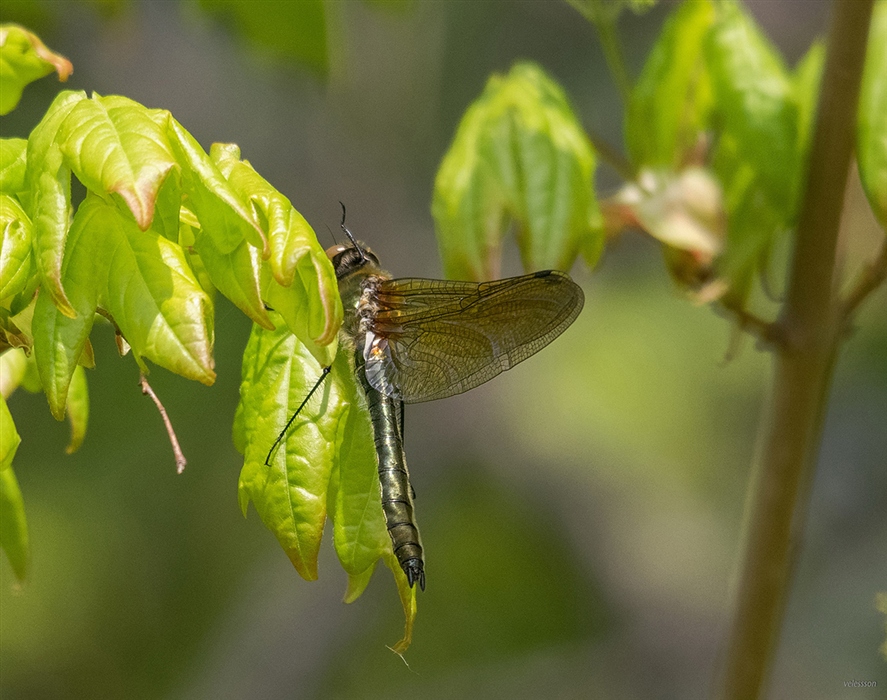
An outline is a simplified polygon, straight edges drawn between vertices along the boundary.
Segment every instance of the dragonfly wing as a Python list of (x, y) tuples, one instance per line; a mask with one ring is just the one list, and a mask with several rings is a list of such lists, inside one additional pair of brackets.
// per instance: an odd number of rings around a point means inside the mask
[(374, 317), (372, 330), (377, 340), (366, 361), (366, 376), (371, 385), (382, 393), (405, 402), (414, 403), (448, 397), (476, 387), (534, 354), (563, 332), (580, 313), (584, 300), (582, 290), (565, 273), (545, 271), (519, 277), (482, 283), (407, 278), (383, 281), (378, 291), (379, 312)]

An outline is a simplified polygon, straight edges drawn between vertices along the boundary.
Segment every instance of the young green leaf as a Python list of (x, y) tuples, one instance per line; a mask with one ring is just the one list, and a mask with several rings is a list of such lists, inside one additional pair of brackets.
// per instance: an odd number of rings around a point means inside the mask
[(715, 23), (709, 35), (706, 50), (715, 98), (714, 120), (721, 127), (713, 159), (713, 167), (723, 186), (728, 223), (727, 247), (720, 263), (722, 273), (729, 283), (734, 304), (741, 305), (747, 296), (756, 271), (767, 259), (776, 238), (791, 227), (797, 212), (797, 200), (804, 174), (806, 146), (798, 136), (812, 117), (800, 108), (811, 109), (815, 82), (815, 51), (802, 67), (797, 78), (789, 74), (781, 58), (738, 3), (727, 0), (716, 5)]
[(274, 327), (268, 315), (260, 294), (259, 281), (261, 266), (260, 251), (243, 240), (235, 249), (226, 254), (219, 253), (212, 238), (202, 230), (197, 232), (194, 246), (213, 285), (257, 324), (268, 330)]
[(16, 295), (26, 287), (32, 273), (32, 259), (31, 255), (32, 233), (31, 221), (16, 199), (5, 194), (0, 194), (0, 300), (5, 300)]
[(96, 193), (116, 193), (125, 201), (142, 231), (146, 230), (152, 222), (157, 194), (168, 173), (176, 164), (167, 137), (166, 130), (153, 119), (145, 107), (127, 98), (119, 96), (95, 97), (91, 99), (78, 101), (60, 126), (57, 137), (67, 165), (87, 188)]
[(602, 236), (593, 182), (596, 157), (561, 88), (534, 64), (516, 64), (507, 76), (492, 76), (483, 94), (466, 112), (436, 177), (432, 209), (445, 268), (450, 276), (486, 279), (497, 276), (500, 245), (509, 216), (517, 222), (517, 237), (524, 266), (528, 269), (554, 268), (569, 269), (581, 248), (597, 249), (586, 241)]
[(102, 202), (94, 205), (100, 209), (109, 260), (107, 290), (103, 296), (104, 303), (135, 353), (182, 376), (209, 385), (214, 382), (212, 303), (193, 275), (181, 247), (150, 229), (144, 232), (130, 219), (123, 216), (115, 206)]
[(239, 489), (239, 501), (244, 512), (252, 500), (264, 523), (274, 532), (300, 574), (307, 579), (317, 578), (317, 553), (326, 515), (332, 520), (335, 546), (343, 567), (351, 578), (346, 600), (354, 600), (367, 585), (376, 561), (392, 551), (382, 511), (373, 434), (363, 396), (355, 381), (353, 366), (347, 353), (338, 353), (329, 376), (302, 409), (267, 465), (265, 460), (278, 435), (322, 374), (322, 369), (305, 346), (282, 325), (272, 332), (254, 326), (244, 357), (241, 399), (235, 419), (234, 442), (245, 456)]
[(337, 354), (331, 377), (342, 400), (349, 408), (339, 424), (336, 437), (337, 457), (332, 474), (328, 505), (333, 523), (334, 541), (339, 560), (348, 574), (358, 576), (366, 572), (378, 559), (392, 551), (382, 508), (377, 458), (372, 427), (364, 395), (355, 377), (352, 361), (347, 352)]
[(67, 413), (71, 426), (71, 439), (65, 450), (67, 454), (71, 454), (79, 449), (84, 439), (87, 429), (89, 413), (89, 399), (86, 375), (83, 365), (78, 365), (75, 369), (70, 386), (67, 398)]
[(725, 0), (716, 6), (715, 21), (708, 35), (707, 54), (719, 119), (725, 132), (735, 137), (742, 146), (741, 157), (751, 165), (767, 194), (784, 207), (796, 198), (800, 175), (797, 142), (797, 113), (794, 86), (782, 59), (751, 18), (735, 0)]
[(871, 22), (866, 61), (862, 82), (858, 116), (857, 139), (857, 157), (861, 180), (871, 206), (882, 227), (887, 231), (887, 2), (883, 0), (875, 4)]
[(202, 229), (213, 238), (216, 248), (223, 254), (233, 251), (244, 239), (262, 251), (264, 256), (267, 252), (267, 242), (249, 207), (233, 190), (217, 167), (195, 139), (173, 118), (167, 114), (169, 137), (175, 155), (182, 168), (183, 189), (187, 197), (187, 205), (199, 219)]
[[(247, 161), (241, 161), (239, 149), (232, 144), (214, 144), (209, 153), (234, 190), (244, 199), (250, 202), (267, 236), (270, 247), (269, 269), (274, 280), (281, 288), (290, 288), (292, 295), (280, 288), (267, 289), (271, 283), (266, 276), (257, 279), (271, 296), (265, 298), (271, 306), (281, 312), (291, 330), (309, 347), (320, 348), (334, 342), (342, 321), (342, 310), (335, 274), (330, 261), (318, 243), (314, 232), (305, 220), (286, 198), (257, 173)], [(326, 366), (332, 361), (332, 355), (326, 351), (319, 351), (314, 356)], [(291, 301), (281, 301), (281, 296), (289, 296)]]
[(171, 241), (182, 244), (180, 237), (180, 221), (182, 214), (182, 202), (183, 194), (181, 184), (181, 174), (179, 168), (173, 168), (169, 172), (157, 194), (154, 211), (154, 217), (151, 225), (156, 232)]
[(27, 366), (27, 358), (24, 351), (20, 348), (9, 348), (0, 355), (0, 395), (5, 399), (11, 395), (21, 383), (25, 374)]
[(244, 354), (241, 398), (235, 423), (235, 444), (243, 451), (245, 459), (239, 482), (239, 501), (245, 515), (248, 503), (252, 501), (263, 522), (275, 535), (299, 573), (308, 580), (317, 579), (317, 558), (327, 512), (327, 490), (336, 455), (339, 425), (349, 408), (341, 400), (334, 382), (326, 380), (304, 407), (266, 466), (265, 460), (278, 435), (322, 373), (322, 369), (299, 341), (282, 323), (278, 329), (270, 331), (255, 326)]
[(705, 38), (714, 21), (714, 7), (711, 0), (685, 0), (666, 22), (632, 91), (626, 115), (625, 135), (628, 152), (635, 166), (661, 166), (674, 169), (681, 165), (707, 127), (711, 104), (711, 87), (703, 56)]
[(411, 644), (413, 629), (417, 613), (417, 587), (409, 585), (408, 581), (395, 555), (391, 553), (384, 557), (385, 564), (392, 572), (396, 581), (399, 595), (404, 612), (405, 620), (404, 636), (390, 649), (401, 656), (405, 653)]
[(25, 579), (29, 566), (29, 554), (28, 533), (22, 496), (19, 486), (12, 468), (0, 469), (0, 549), (5, 551), (17, 579), (21, 582)]
[[(278, 312), (291, 332), (295, 334), (322, 366), (329, 366), (336, 355), (338, 344), (338, 337), (334, 337), (331, 343), (322, 345), (312, 339), (323, 336), (329, 324), (327, 305), (316, 292), (316, 281), (323, 273), (320, 263), (312, 257), (303, 257), (299, 265), (298, 272), (289, 288), (278, 284), (267, 266), (263, 266), (260, 282), (263, 298), (269, 306)], [(336, 297), (341, 310), (341, 301), (336, 294)]]
[(5, 396), (0, 396), (0, 472), (10, 468), (16, 452), (21, 441), (6, 402)]
[(84, 92), (63, 91), (54, 100), (41, 121), (28, 138), (26, 174), (30, 200), (30, 211), (33, 227), (35, 257), (44, 291), (51, 295), (59, 309), (70, 319), (77, 314), (63, 289), (61, 281), (62, 259), (64, 255), (68, 230), (71, 204), (70, 191), (70, 171), (63, 163), (63, 157), (56, 140), (58, 129), (65, 118), (79, 101), (87, 99)]
[(17, 25), (6, 24), (0, 27), (0, 115), (4, 115), (12, 111), (19, 102), (23, 90), (26, 85), (56, 70), (61, 82), (65, 82), (73, 70), (72, 64), (66, 58), (49, 50), (36, 35)]
[(115, 218), (108, 215), (112, 208), (96, 197), (88, 197), (79, 207), (72, 223), (66, 246), (66, 252), (60, 278), (66, 289), (74, 313), (73, 317), (63, 313), (48, 294), (38, 294), (32, 322), (35, 358), (40, 378), (54, 417), (58, 420), (64, 419), (70, 382), (78, 362), (84, 351), (93, 323), (100, 294), (107, 283), (109, 262), (108, 231)]
[(2, 138), (0, 142), (0, 193), (13, 195), (26, 190), (26, 166), (27, 140), (18, 138)]
[(344, 603), (349, 604), (357, 600), (362, 595), (369, 583), (376, 568), (374, 564), (365, 571), (359, 574), (348, 574), (348, 583), (346, 592), (343, 598)]

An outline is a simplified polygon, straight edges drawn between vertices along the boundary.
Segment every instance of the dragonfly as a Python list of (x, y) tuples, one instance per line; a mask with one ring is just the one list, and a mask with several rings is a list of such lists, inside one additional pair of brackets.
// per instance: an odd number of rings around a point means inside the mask
[[(350, 243), (326, 250), (334, 268), (345, 313), (341, 331), (342, 347), (352, 349), (357, 380), (365, 393), (374, 433), (383, 510), (393, 551), (410, 585), (425, 589), (424, 553), (414, 512), (414, 497), (404, 451), (404, 405), (449, 397), (473, 389), (538, 352), (566, 330), (578, 316), (584, 304), (583, 290), (564, 272), (549, 270), (488, 282), (453, 281), (415, 278), (393, 278), (383, 270), (376, 255), (344, 226), (344, 206), (341, 226)], [(328, 366), (283, 429), (266, 457), (266, 466), (290, 426), (329, 373)]]

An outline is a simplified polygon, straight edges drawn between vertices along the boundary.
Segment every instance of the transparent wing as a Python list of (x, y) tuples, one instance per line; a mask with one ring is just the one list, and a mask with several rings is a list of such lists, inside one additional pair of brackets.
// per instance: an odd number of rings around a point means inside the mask
[(563, 332), (577, 317), (584, 303), (583, 291), (566, 274), (555, 271), (544, 271), (524, 276), (482, 283), (405, 278), (383, 281), (378, 292), (379, 311), (374, 318), (373, 331), (378, 341), (366, 362), (366, 375), (371, 385), (384, 394), (409, 403), (445, 398), (474, 388), (536, 353)]

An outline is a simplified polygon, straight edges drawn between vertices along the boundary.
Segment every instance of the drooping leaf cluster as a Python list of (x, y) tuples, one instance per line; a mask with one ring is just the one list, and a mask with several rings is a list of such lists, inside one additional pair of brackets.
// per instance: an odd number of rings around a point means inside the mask
[[(68, 413), (72, 424), (71, 451), (82, 442), (89, 410), (84, 367), (94, 366), (90, 333), (97, 318), (107, 319), (115, 329), (121, 351), (131, 351), (142, 373), (147, 373), (146, 359), (192, 380), (214, 383), (212, 294), (218, 289), (263, 329), (275, 329), (265, 305), (277, 309), (277, 319), (319, 361), (328, 365), (334, 356), (342, 311), (333, 268), (304, 218), (240, 156), (236, 146), (215, 144), (209, 155), (166, 110), (150, 109), (124, 97), (61, 92), (27, 139), (0, 139), (0, 224), (3, 236), (0, 248), (0, 346), (3, 375), (2, 435), (4, 454), (4, 521), (9, 523), (1, 542), (20, 576), (26, 571), (26, 535), (21, 498), (9, 467), (19, 440), (4, 400), (19, 385), (45, 392), (53, 415), (60, 420)], [(71, 176), (86, 186), (83, 201), (72, 201)], [(34, 57), (7, 53), (4, 45), (3, 63), (30, 62)], [(23, 81), (37, 72), (20, 72)]]
[(378, 559), (382, 559), (395, 577), (407, 621), (404, 637), (394, 648), (401, 653), (409, 646), (416, 609), (416, 588), (411, 588), (392, 550), (383, 514), (373, 433), (363, 392), (355, 380), (351, 352), (339, 352), (334, 361), (329, 376), (302, 409), (268, 464), (266, 458), (282, 427), (301, 405), (312, 385), (321, 377), (323, 367), (282, 323), (277, 330), (267, 330), (255, 324), (244, 354), (240, 401), (234, 423), (234, 443), (245, 459), (239, 482), (239, 501), (245, 515), (251, 500), (263, 522), (275, 535), (298, 572), (308, 581), (318, 578), (317, 561), (326, 517), (331, 520), (335, 547), (340, 563), (350, 577), (345, 602), (356, 600), (368, 585)]

